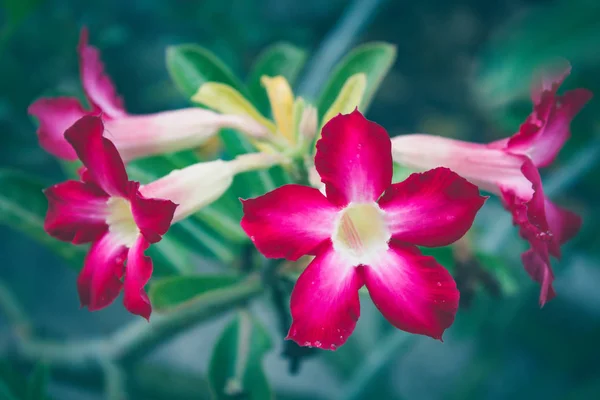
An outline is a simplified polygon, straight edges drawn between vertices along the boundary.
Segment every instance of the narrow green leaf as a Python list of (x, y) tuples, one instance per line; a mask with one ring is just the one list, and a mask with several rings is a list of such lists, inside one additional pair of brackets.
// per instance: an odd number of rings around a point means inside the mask
[(46, 389), (49, 379), (50, 372), (48, 366), (44, 364), (38, 363), (31, 374), (28, 385), (27, 390), (27, 400), (44, 400), (46, 397)]
[(172, 277), (152, 281), (149, 291), (149, 296), (154, 308), (159, 312), (166, 311), (183, 306), (187, 303), (197, 301), (208, 296), (214, 295), (215, 291), (231, 287), (242, 280), (241, 275), (196, 275)]
[(266, 115), (269, 113), (270, 109), (269, 101), (265, 90), (260, 81), (262, 76), (284, 76), (292, 87), (307, 59), (307, 51), (288, 43), (283, 42), (274, 44), (266, 49), (259, 55), (252, 68), (248, 76), (247, 83), (248, 88), (252, 96), (255, 100), (255, 105), (260, 111)]
[(69, 261), (71, 265), (77, 268), (81, 268), (86, 247), (77, 246), (59, 241), (48, 235), (44, 230), (44, 220), (47, 208), (47, 200), (42, 191), (46, 186), (35, 178), (20, 172), (9, 170), (0, 170), (0, 223), (4, 224), (22, 232), (46, 246), (60, 256)]
[(178, 241), (171, 235), (167, 232), (158, 243), (154, 243), (145, 253), (153, 259), (154, 269), (153, 275), (158, 276), (172, 275), (173, 273), (180, 274), (187, 274), (192, 273), (195, 269), (191, 259), (191, 253)]
[(329, 110), (349, 77), (358, 73), (365, 73), (367, 80), (367, 85), (364, 96), (359, 108), (365, 114), (374, 95), (385, 76), (395, 61), (396, 55), (396, 50), (395, 46), (387, 43), (379, 42), (375, 42), (365, 44), (356, 48), (352, 51), (343, 59), (338, 64), (321, 94), (317, 103), (320, 117), (322, 118), (327, 110)]
[(187, 99), (191, 98), (198, 90), (202, 85), (208, 82), (218, 82), (226, 84), (236, 89), (245, 95), (245, 90), (243, 85), (240, 81), (218, 57), (211, 52), (197, 45), (191, 44), (186, 44), (182, 45), (172, 46), (167, 49), (166, 56), (167, 69), (173, 81)]
[(265, 328), (246, 311), (241, 311), (236, 317), (224, 330), (214, 347), (209, 366), (209, 381), (214, 399), (227, 400), (243, 398), (251, 400), (262, 400), (273, 399), (273, 395), (263, 369), (263, 358), (272, 347), (271, 340)]

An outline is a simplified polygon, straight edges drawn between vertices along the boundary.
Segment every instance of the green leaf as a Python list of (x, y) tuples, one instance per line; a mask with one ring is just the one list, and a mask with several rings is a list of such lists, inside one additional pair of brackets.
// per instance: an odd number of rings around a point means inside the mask
[(266, 115), (269, 113), (270, 109), (269, 101), (265, 90), (260, 81), (262, 76), (284, 76), (292, 87), (307, 59), (307, 51), (288, 43), (277, 43), (267, 48), (259, 55), (252, 68), (248, 76), (247, 85), (250, 93), (255, 100), (255, 106)]
[[(565, 58), (571, 62), (575, 74), (587, 67), (591, 69), (593, 77), (600, 61), (598, 46), (600, 39), (600, 3), (595, 0), (575, 0), (571, 1), (558, 1), (542, 7), (530, 8), (528, 13), (507, 23), (501, 30), (502, 34), (495, 36), (484, 49), (478, 62), (480, 66), (472, 86), (475, 92), (477, 104), (485, 108), (501, 111), (509, 104), (520, 99), (528, 99), (533, 75), (535, 71), (559, 57)], [(592, 78), (590, 82), (598, 82)], [(560, 19), (560, 24), (555, 24)]]
[(78, 269), (82, 267), (86, 248), (59, 241), (47, 234), (44, 230), (44, 220), (47, 208), (47, 200), (42, 191), (46, 186), (35, 178), (20, 172), (9, 170), (0, 170), (0, 222), (21, 232), (36, 240), (70, 262), (70, 264)]
[(427, 248), (420, 248), (421, 252), (425, 255), (434, 257), (438, 263), (445, 267), (451, 274), (455, 269), (456, 262), (453, 251), (451, 246), (443, 246), (445, 247)]
[(154, 243), (145, 253), (152, 258), (154, 266), (154, 270), (153, 274), (157, 276), (172, 275), (173, 273), (182, 274), (188, 274), (194, 271), (194, 266), (191, 259), (191, 253), (178, 241), (171, 235), (167, 232), (158, 243)]
[(49, 379), (49, 375), (50, 375), (48, 366), (39, 362), (35, 367), (30, 377), (29, 382), (27, 388), (27, 400), (42, 400), (46, 399), (46, 389)]
[(0, 399), (5, 400), (18, 400), (16, 396), (11, 392), (7, 384), (5, 383), (0, 379)]
[(198, 90), (202, 85), (208, 82), (217, 82), (226, 84), (236, 89), (245, 95), (245, 89), (243, 85), (240, 81), (218, 57), (208, 50), (193, 44), (185, 44), (183, 45), (172, 46), (167, 49), (166, 56), (167, 69), (173, 81), (187, 99), (191, 98)]
[(149, 295), (152, 304), (156, 311), (160, 312), (167, 311), (183, 306), (187, 303), (198, 301), (213, 295), (221, 289), (229, 288), (233, 285), (241, 281), (242, 277), (239, 275), (197, 275), (193, 276), (181, 276), (158, 279), (152, 281), (149, 291)]
[(242, 398), (252, 400), (265, 400), (274, 398), (263, 369), (263, 359), (265, 355), (272, 347), (271, 340), (265, 328), (246, 311), (240, 311), (236, 317), (224, 330), (214, 347), (209, 366), (209, 381), (214, 399), (223, 400), (237, 399)]
[(0, 360), (0, 399), (4, 400), (5, 399), (10, 400), (15, 399), (24, 399), (27, 393), (27, 387), (28, 387), (26, 378), (18, 372), (16, 366), (5, 360)]
[(366, 75), (363, 73), (359, 73), (353, 75), (347, 79), (335, 100), (331, 106), (324, 115), (321, 123), (321, 127), (325, 124), (332, 118), (340, 113), (345, 114), (352, 112), (355, 108), (359, 106), (361, 102), (366, 89), (367, 81)]
[(394, 45), (382, 42), (373, 42), (357, 47), (338, 63), (328, 82), (323, 90), (317, 103), (320, 117), (322, 117), (330, 108), (334, 102), (348, 78), (358, 73), (364, 73), (367, 78), (367, 85), (364, 96), (359, 108), (365, 114), (376, 91), (387, 73), (395, 61), (396, 55), (396, 49)]

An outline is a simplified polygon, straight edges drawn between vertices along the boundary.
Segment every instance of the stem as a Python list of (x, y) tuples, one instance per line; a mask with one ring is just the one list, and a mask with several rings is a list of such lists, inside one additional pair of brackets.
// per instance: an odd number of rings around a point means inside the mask
[(299, 86), (298, 93), (305, 98), (314, 99), (317, 95), (319, 91), (324, 85), (327, 78), (335, 65), (349, 49), (358, 36), (371, 20), (374, 16), (376, 11), (386, 0), (354, 0), (350, 6), (346, 9), (343, 15), (321, 44), (310, 63)]
[(220, 290), (208, 299), (194, 303), (170, 314), (160, 315), (154, 318), (151, 325), (144, 321), (137, 322), (114, 334), (110, 340), (111, 346), (111, 358), (123, 362), (131, 361), (143, 355), (177, 334), (195, 325), (236, 307), (255, 297), (263, 292), (263, 284), (257, 276), (251, 276), (242, 282), (229, 288)]
[(404, 353), (411, 348), (416, 339), (413, 335), (394, 330), (385, 338), (373, 352), (371, 352), (365, 360), (361, 362), (361, 366), (348, 381), (349, 382), (342, 391), (342, 395), (339, 398), (343, 400), (359, 400), (365, 398), (366, 391), (370, 388), (371, 384), (383, 370), (385, 370), (399, 355)]

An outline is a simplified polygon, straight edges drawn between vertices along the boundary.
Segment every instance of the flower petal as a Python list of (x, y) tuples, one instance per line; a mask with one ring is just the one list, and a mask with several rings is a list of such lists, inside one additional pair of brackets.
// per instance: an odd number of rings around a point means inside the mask
[(48, 208), (44, 224), (45, 231), (53, 237), (76, 244), (91, 242), (97, 239), (106, 232), (107, 226), (105, 221), (106, 213), (106, 204), (108, 197), (100, 188), (93, 184), (70, 180), (47, 188), (44, 192), (48, 200)]
[(545, 67), (545, 69), (536, 72), (536, 76), (531, 89), (531, 97), (534, 104), (538, 104), (542, 101), (542, 97), (544, 94), (549, 92), (555, 94), (562, 83), (571, 72), (571, 64), (565, 59), (558, 59), (550, 65)]
[(39, 99), (30, 105), (28, 109), (28, 113), (36, 117), (39, 121), (39, 126), (37, 132), (39, 142), (41, 147), (51, 154), (59, 158), (72, 161), (77, 159), (77, 155), (73, 149), (65, 139), (64, 136), (65, 131), (86, 113), (77, 99), (65, 97), (51, 98), (45, 98)]
[(315, 165), (322, 181), (326, 186), (327, 197), (333, 204), (344, 206), (351, 202), (367, 202), (376, 201), (384, 191), (391, 184), (393, 169), (391, 153), (391, 143), (388, 135), (384, 128), (377, 124), (368, 120), (357, 109), (350, 114), (335, 116), (322, 128), (322, 137), (317, 143), (317, 150), (315, 158)]
[(329, 239), (334, 229), (334, 222), (338, 209), (331, 205), (325, 197), (317, 189), (298, 185), (285, 185), (255, 199), (242, 200), (244, 215), (240, 224), (261, 253), (270, 258), (284, 258), (295, 261), (300, 257), (307, 254), (313, 254), (317, 246)]
[[(556, 239), (558, 245), (562, 245), (574, 237), (580, 229), (582, 224), (582, 220), (580, 216), (570, 211), (564, 209), (556, 205), (546, 198), (545, 201), (545, 212), (547, 221), (554, 238)], [(551, 254), (556, 257), (560, 257), (560, 254)]]
[(360, 307), (358, 291), (363, 284), (361, 276), (356, 267), (348, 263), (333, 250), (329, 244), (320, 248), (319, 253), (299, 278), (292, 292), (290, 306), (293, 321), (286, 339), (291, 339), (301, 346), (310, 346), (333, 350), (344, 343), (353, 331), (360, 314)]
[(150, 198), (146, 198), (137, 190), (133, 190), (130, 199), (131, 205), (131, 209), (135, 222), (145, 239), (150, 243), (154, 243), (160, 241), (161, 237), (167, 232), (171, 225), (177, 205), (170, 200)]
[(424, 246), (446, 246), (462, 237), (470, 228), (478, 211), (483, 205), (487, 198), (480, 196), (478, 188), (447, 168), (440, 167), (423, 173), (411, 174), (405, 181), (394, 184), (386, 191), (379, 201), (379, 205), (385, 212), (386, 222), (393, 238), (409, 243)]
[(170, 153), (200, 146), (218, 133), (221, 128), (229, 128), (238, 129), (252, 137), (262, 138), (269, 133), (267, 129), (253, 120), (245, 116), (219, 114), (209, 110), (198, 108), (187, 108), (178, 110), (168, 111), (145, 115), (130, 115), (106, 121), (106, 131), (109, 132), (109, 137), (114, 143), (125, 162), (138, 158), (159, 154)]
[(554, 298), (556, 294), (552, 285), (554, 279), (554, 275), (551, 267), (549, 258), (547, 254), (541, 254), (533, 249), (531, 249), (522, 254), (521, 258), (527, 272), (534, 281), (538, 282), (541, 286), (539, 301), (540, 306), (544, 306), (546, 302)]
[(500, 194), (500, 188), (504, 187), (509, 188), (523, 198), (531, 197), (533, 193), (530, 182), (523, 175), (521, 168), (527, 158), (521, 155), (510, 154), (501, 149), (491, 148), (487, 145), (467, 142), (431, 135), (417, 134), (395, 136), (392, 140), (394, 161), (411, 168), (418, 170), (427, 170), (438, 167), (446, 167), (463, 177), (483, 190), (496, 194)]
[(88, 44), (88, 32), (85, 27), (81, 31), (78, 49), (81, 79), (87, 98), (97, 111), (102, 111), (108, 118), (115, 118), (127, 115), (123, 107), (123, 102), (116, 92), (114, 85), (108, 75), (105, 73), (103, 64), (100, 57), (100, 53), (98, 49)]
[(94, 116), (84, 116), (79, 120), (65, 132), (65, 138), (74, 148), (79, 158), (87, 169), (85, 178), (94, 182), (110, 195), (114, 195), (126, 197), (129, 192), (129, 183), (124, 164), (117, 150), (111, 141), (103, 137), (104, 127), (102, 120), (98, 117)]
[(535, 105), (533, 112), (521, 126), (518, 133), (511, 137), (507, 144), (506, 150), (514, 153), (528, 155), (537, 167), (544, 167), (551, 164), (570, 135), (570, 124), (572, 120), (592, 97), (592, 93), (584, 89), (576, 89), (565, 93), (563, 96), (556, 96), (551, 92), (542, 93), (540, 103)]
[(388, 251), (377, 261), (368, 266), (364, 266), (364, 280), (374, 304), (391, 324), (400, 329), (412, 333), (425, 335), (441, 340), (443, 332), (453, 323), (458, 307), (460, 296), (455, 283), (449, 272), (436, 262), (435, 258), (428, 256), (423, 256), (417, 248), (411, 245), (404, 245), (392, 240)]
[(90, 311), (95, 311), (103, 308), (111, 304), (118, 295), (122, 287), (121, 279), (123, 275), (125, 261), (127, 253), (126, 247), (120, 244), (107, 232), (97, 241), (93, 243), (87, 255), (84, 266), (77, 280), (78, 289), (81, 305), (82, 307), (87, 306)]
[(143, 317), (149, 321), (152, 309), (150, 302), (144, 288), (150, 279), (153, 271), (153, 265), (150, 257), (144, 255), (145, 250), (149, 247), (150, 243), (141, 235), (132, 247), (128, 251), (124, 285), (124, 305), (127, 310), (132, 313)]

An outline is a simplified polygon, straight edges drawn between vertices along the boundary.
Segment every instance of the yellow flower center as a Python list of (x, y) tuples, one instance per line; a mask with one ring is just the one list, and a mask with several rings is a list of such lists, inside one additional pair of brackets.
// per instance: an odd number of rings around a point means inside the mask
[(381, 252), (387, 250), (389, 240), (391, 235), (384, 219), (384, 213), (375, 202), (370, 203), (362, 203), (350, 204), (341, 211), (336, 222), (332, 239), (334, 249), (344, 255), (354, 264), (366, 264)]
[(134, 219), (131, 207), (131, 204), (127, 199), (119, 197), (110, 197), (107, 202), (107, 212), (106, 222), (109, 227), (109, 231), (119, 243), (129, 248), (132, 247), (137, 239), (140, 232)]

